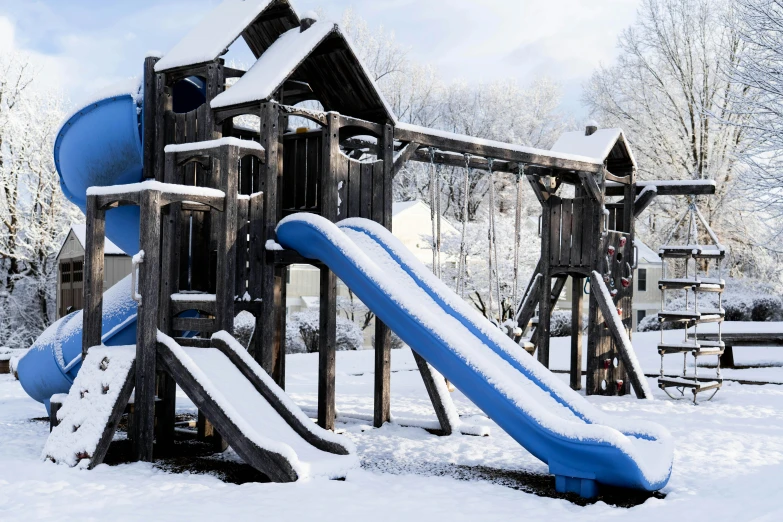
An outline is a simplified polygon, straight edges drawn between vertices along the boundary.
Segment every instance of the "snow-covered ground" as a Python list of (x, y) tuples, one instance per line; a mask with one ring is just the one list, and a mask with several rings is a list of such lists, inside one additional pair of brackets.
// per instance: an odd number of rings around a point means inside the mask
[[(694, 407), (687, 401), (669, 401), (650, 379), (657, 401), (644, 402), (631, 398), (589, 398), (596, 406), (614, 415), (657, 422), (669, 428), (676, 440), (674, 472), (663, 498), (650, 498), (634, 508), (613, 507), (603, 502), (581, 506), (567, 500), (526, 493), (514, 477), (527, 473), (546, 474), (547, 469), (456, 391), (453, 397), (464, 420), (490, 427), (490, 437), (464, 436), (438, 437), (418, 428), (400, 426), (417, 422), (432, 423), (435, 418), (409, 349), (392, 352), (392, 412), (397, 422), (379, 429), (371, 429), (373, 352), (340, 352), (337, 358), (338, 429), (355, 442), (363, 467), (349, 472), (346, 482), (317, 479), (295, 484), (227, 484), (210, 475), (169, 473), (149, 464), (137, 463), (84, 471), (42, 462), (40, 456), (48, 431), (42, 406), (28, 398), (11, 376), (0, 375), (0, 520), (167, 520), (177, 518), (225, 520), (310, 520), (330, 518), (341, 520), (564, 520), (568, 519), (597, 520), (610, 516), (637, 521), (669, 519), (730, 520), (783, 520), (783, 386), (727, 383), (714, 400)], [(294, 355), (287, 357), (287, 392), (306, 410), (315, 412), (317, 393), (317, 355)], [(725, 371), (726, 376), (749, 381), (766, 379), (783, 383), (783, 349), (736, 348), (735, 359), (760, 359), (775, 367)], [(660, 361), (653, 347), (658, 334), (635, 334), (634, 344), (645, 373), (657, 373)], [(553, 340), (552, 367), (566, 369), (568, 338)], [(192, 404), (183, 396), (177, 403), (180, 410), (193, 410)], [(500, 482), (515, 484), (517, 488), (502, 486)]]

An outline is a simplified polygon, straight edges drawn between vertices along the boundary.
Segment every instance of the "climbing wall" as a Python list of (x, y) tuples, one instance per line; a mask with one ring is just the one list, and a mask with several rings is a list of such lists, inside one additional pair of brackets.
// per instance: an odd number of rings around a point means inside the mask
[[(629, 338), (632, 330), (633, 266), (633, 246), (628, 234), (609, 230), (604, 238), (599, 256), (598, 264), (604, 283), (609, 291), (614, 305), (617, 309)], [(596, 339), (590, 342), (588, 349), (593, 351), (594, 356), (587, 359), (595, 361), (594, 367), (588, 369), (588, 378), (587, 387), (593, 394), (604, 395), (623, 395), (630, 392), (630, 382), (616, 343), (598, 306), (594, 306), (596, 318), (589, 320), (595, 325)]]

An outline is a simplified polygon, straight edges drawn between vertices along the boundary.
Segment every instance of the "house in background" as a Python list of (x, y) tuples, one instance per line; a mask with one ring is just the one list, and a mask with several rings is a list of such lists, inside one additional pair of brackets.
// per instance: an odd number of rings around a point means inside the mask
[[(72, 226), (60, 249), (56, 259), (58, 264), (57, 285), (57, 315), (58, 319), (74, 311), (82, 309), (83, 305), (83, 292), (84, 264), (86, 237), (86, 225), (78, 224)], [(131, 257), (106, 238), (104, 246), (105, 263), (103, 291), (111, 287), (131, 273)]]
[[(638, 253), (638, 264), (634, 274), (633, 283), (634, 287), (633, 316), (633, 330), (637, 329), (639, 322), (648, 316), (657, 314), (660, 309), (661, 299), (661, 292), (657, 286), (662, 274), (661, 259), (652, 249), (637, 239), (634, 243)], [(557, 309), (571, 311), (572, 284), (570, 276), (557, 304)], [(588, 299), (583, 299), (583, 315), (588, 315)], [(589, 292), (589, 285), (585, 285), (582, 291), (587, 295), (585, 289)]]
[[(420, 200), (405, 202), (397, 202), (393, 204), (392, 232), (416, 257), (420, 261), (428, 265), (432, 263), (432, 249), (427, 237), (432, 235), (432, 227), (431, 210), (429, 206)], [(320, 280), (319, 269), (310, 265), (291, 265), (288, 271), (287, 284), (286, 314), (290, 314), (313, 308), (317, 308), (319, 304)], [(442, 217), (441, 222), (441, 232), (443, 236), (459, 234), (458, 230)], [(338, 279), (337, 297), (349, 298), (348, 288)], [(370, 346), (374, 328), (369, 327), (364, 331), (365, 337), (365, 346)]]

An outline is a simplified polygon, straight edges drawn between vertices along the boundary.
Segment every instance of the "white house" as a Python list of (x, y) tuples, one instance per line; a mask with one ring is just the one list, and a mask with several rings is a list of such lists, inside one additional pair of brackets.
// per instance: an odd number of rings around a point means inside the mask
[[(57, 319), (73, 311), (80, 310), (83, 305), (83, 275), (86, 239), (86, 224), (76, 224), (71, 226), (70, 230), (64, 241), (56, 258), (58, 263), (57, 306)], [(104, 245), (104, 290), (109, 288), (131, 273), (131, 257), (108, 239), (106, 239)]]

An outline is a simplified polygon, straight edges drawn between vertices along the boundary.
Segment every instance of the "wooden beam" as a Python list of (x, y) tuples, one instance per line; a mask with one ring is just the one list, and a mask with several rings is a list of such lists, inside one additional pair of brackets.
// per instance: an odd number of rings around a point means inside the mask
[(638, 218), (646, 209), (653, 201), (658, 194), (656, 190), (652, 189), (648, 190), (643, 190), (639, 195), (634, 202), (633, 207), (633, 214), (634, 218)]
[(403, 146), (403, 147), (394, 159), (393, 170), (392, 169), (393, 175), (397, 174), (418, 150), (419, 146), (416, 142), (409, 142)]
[[(435, 151), (435, 163), (437, 164), (458, 167), (465, 167), (466, 163), (466, 155), (441, 151)], [(495, 160), (492, 166), (493, 172), (499, 172), (518, 173), (518, 164), (514, 162)], [(476, 170), (489, 171), (488, 159), (470, 155), (467, 163), (469, 168)], [(425, 149), (420, 149), (410, 158), (414, 161), (426, 163), (430, 163), (430, 151)]]
[(601, 189), (598, 184), (594, 176), (588, 172), (579, 172), (579, 176), (582, 181), (583, 186), (586, 190), (587, 194), (595, 201), (603, 201), (603, 197)]
[(509, 161), (529, 165), (569, 170), (591, 172), (598, 172), (603, 168), (603, 164), (568, 159), (559, 154), (548, 151), (529, 148), (523, 148), (518, 146), (447, 133), (422, 127), (398, 126), (395, 129), (395, 139), (402, 141), (419, 143), (423, 146), (433, 146), (440, 150), (462, 154), (469, 154), (486, 158)]
[(548, 369), (549, 363), (550, 325), (552, 304), (551, 297), (552, 278), (551, 273), (551, 255), (552, 245), (550, 231), (553, 227), (552, 218), (552, 202), (558, 198), (551, 198), (544, 202), (542, 208), (543, 212), (542, 225), (540, 269), (541, 275), (541, 290), (539, 296), (539, 320), (536, 330), (537, 339), (535, 343), (537, 350), (537, 360)]
[[(636, 182), (636, 191), (637, 195), (647, 187), (652, 186), (657, 187), (657, 194), (661, 196), (700, 195), (713, 195), (716, 191), (716, 183), (710, 180), (674, 181), (661, 180), (657, 181), (642, 181)], [(606, 182), (606, 196), (622, 196), (624, 193), (623, 185), (613, 182)]]

